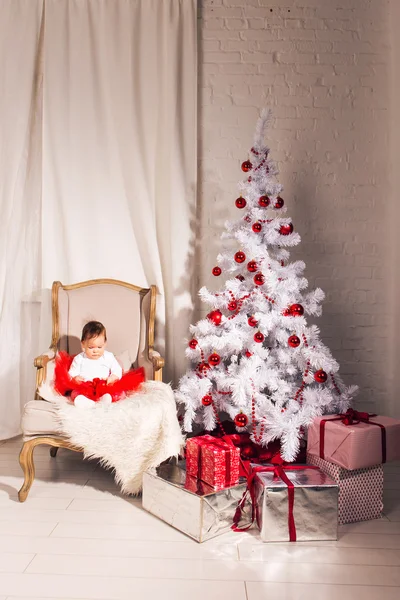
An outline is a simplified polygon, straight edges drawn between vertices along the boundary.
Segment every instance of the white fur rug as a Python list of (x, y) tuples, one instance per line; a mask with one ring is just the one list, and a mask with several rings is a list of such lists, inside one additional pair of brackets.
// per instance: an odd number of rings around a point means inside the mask
[[(179, 454), (184, 444), (184, 439), (177, 418), (175, 400), (170, 386), (160, 382), (149, 381), (141, 386), (140, 390), (126, 399), (108, 406), (98, 404), (89, 408), (78, 408), (64, 398), (52, 395), (52, 401), (58, 405), (58, 413), (62, 431), (74, 445), (83, 448), (85, 457), (99, 459), (104, 466), (115, 470), (115, 479), (125, 494), (138, 494), (141, 490), (143, 472), (155, 467), (168, 458)], [(49, 395), (49, 391), (42, 388), (39, 393), (44, 397)]]

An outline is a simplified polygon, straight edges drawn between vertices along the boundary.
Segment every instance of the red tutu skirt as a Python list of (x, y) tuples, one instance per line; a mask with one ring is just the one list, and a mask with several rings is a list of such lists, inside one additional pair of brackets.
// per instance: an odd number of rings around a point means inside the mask
[(145, 380), (145, 372), (143, 367), (124, 373), (120, 379), (108, 385), (105, 380), (96, 378), (94, 380), (81, 383), (75, 382), (68, 372), (71, 366), (74, 356), (71, 356), (64, 352), (60, 352), (56, 357), (55, 361), (54, 382), (53, 386), (56, 392), (63, 396), (69, 395), (74, 391), (74, 396), (81, 394), (94, 401), (98, 401), (104, 394), (111, 394), (113, 403), (120, 400), (127, 394), (136, 391)]

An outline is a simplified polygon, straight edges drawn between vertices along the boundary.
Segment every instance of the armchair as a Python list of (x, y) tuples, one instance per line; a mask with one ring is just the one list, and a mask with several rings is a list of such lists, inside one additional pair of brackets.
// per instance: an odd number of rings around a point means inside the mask
[(54, 282), (52, 288), (52, 340), (48, 351), (35, 359), (36, 379), (35, 399), (25, 405), (22, 418), (23, 444), (20, 454), (20, 464), (24, 474), (24, 482), (18, 494), (20, 502), (25, 502), (35, 476), (33, 452), (37, 445), (45, 444), (51, 446), (50, 455), (55, 458), (59, 447), (67, 448), (79, 452), (83, 450), (72, 445), (66, 437), (60, 432), (56, 417), (56, 407), (50, 402), (40, 397), (39, 388), (43, 382), (52, 378), (56, 353), (61, 350), (73, 355), (81, 351), (80, 338), (83, 325), (90, 320), (99, 320), (106, 325), (109, 348), (123, 364), (123, 369), (144, 367), (147, 379), (162, 381), (163, 358), (154, 348), (154, 335), (156, 300), (156, 287), (142, 288), (121, 281), (109, 279), (97, 279), (70, 285)]

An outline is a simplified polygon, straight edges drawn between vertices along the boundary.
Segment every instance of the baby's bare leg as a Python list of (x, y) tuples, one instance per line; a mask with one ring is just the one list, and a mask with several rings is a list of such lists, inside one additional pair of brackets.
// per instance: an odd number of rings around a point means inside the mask
[(110, 405), (112, 402), (112, 397), (109, 393), (105, 393), (99, 400), (99, 402), (104, 405)]
[(93, 407), (96, 403), (92, 400), (81, 394), (79, 394), (74, 400), (74, 402), (75, 406), (83, 408), (89, 407)]

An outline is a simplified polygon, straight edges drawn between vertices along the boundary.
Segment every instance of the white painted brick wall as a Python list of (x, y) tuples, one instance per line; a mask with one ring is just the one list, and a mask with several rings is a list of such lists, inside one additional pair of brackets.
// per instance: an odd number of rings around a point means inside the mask
[[(236, 216), (237, 181), (241, 178), (240, 163), (247, 158), (256, 119), (262, 106), (273, 107), (274, 120), (269, 139), (273, 156), (278, 163), (286, 204), (303, 241), (294, 254), (306, 262), (310, 287), (319, 286), (326, 292), (323, 317), (318, 320), (324, 340), (341, 364), (341, 372), (348, 383), (358, 383), (361, 388), (359, 406), (390, 412), (391, 375), (388, 370), (390, 320), (388, 239), (390, 194), (388, 185), (389, 85), (389, 1), (379, 0), (200, 0), (199, 205), (201, 227), (198, 252), (199, 282), (214, 288), (220, 283), (210, 273), (220, 246), (219, 237), (226, 219)], [(200, 307), (198, 314), (204, 314), (205, 307)]]

